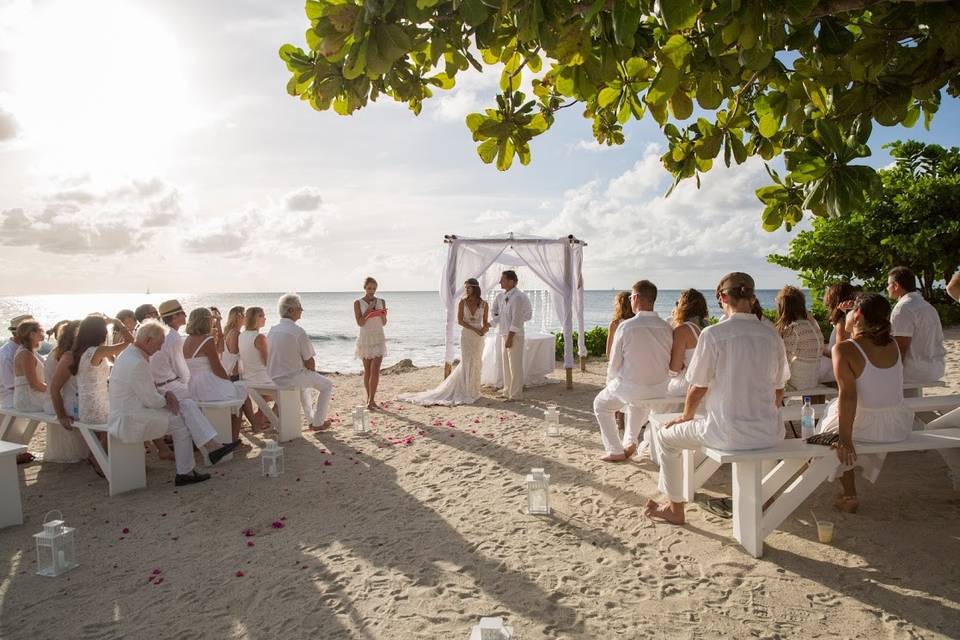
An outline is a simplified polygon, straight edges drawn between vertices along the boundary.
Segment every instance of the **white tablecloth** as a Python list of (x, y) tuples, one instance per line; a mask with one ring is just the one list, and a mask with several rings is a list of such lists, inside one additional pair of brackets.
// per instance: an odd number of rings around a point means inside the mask
[[(524, 342), (524, 386), (538, 386), (551, 382), (545, 377), (552, 372), (555, 366), (555, 336), (546, 334), (526, 334)], [(502, 351), (497, 348), (498, 338), (496, 334), (490, 333), (485, 339), (482, 364), (481, 384), (485, 386), (494, 386), (498, 389), (502, 387)]]

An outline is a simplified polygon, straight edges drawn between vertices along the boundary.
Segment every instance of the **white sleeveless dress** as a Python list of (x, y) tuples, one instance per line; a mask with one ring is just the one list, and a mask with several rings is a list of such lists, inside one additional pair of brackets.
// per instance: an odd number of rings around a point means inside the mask
[(237, 373), (242, 375), (242, 365), (238, 366), (240, 359), (239, 348), (237, 353), (231, 353), (224, 340), (224, 350), (220, 358), (222, 365), (228, 376), (236, 375), (233, 370), (237, 367)]
[[(81, 461), (87, 457), (88, 453), (87, 447), (78, 429), (69, 430), (65, 429), (58, 424), (46, 424), (46, 442), (44, 456), (44, 462), (71, 463)], [(76, 420), (79, 416), (79, 402), (76, 377), (71, 375), (61, 389), (61, 396), (66, 413)], [(46, 383), (50, 387), (58, 360), (52, 352), (44, 361), (44, 371)], [(45, 400), (44, 413), (55, 414), (49, 392)]]
[(79, 403), (79, 417), (80, 422), (91, 424), (104, 424), (108, 422), (109, 416), (109, 402), (108, 383), (112, 365), (108, 358), (103, 358), (99, 366), (93, 366), (92, 360), (97, 348), (90, 347), (81, 354), (76, 375)]
[[(356, 341), (355, 357), (362, 360), (385, 356), (387, 352), (382, 315), (369, 319), (361, 326)], [(370, 308), (371, 304), (377, 309), (385, 309), (385, 304), (382, 299), (376, 298), (370, 304), (362, 298), (358, 300), (361, 316)]]
[(203, 340), (190, 358), (185, 358), (190, 374), (188, 389), (191, 399), (201, 402), (235, 401), (241, 405), (247, 396), (246, 386), (241, 382), (235, 382), (221, 378), (213, 372), (208, 358), (204, 355), (197, 355), (206, 343), (213, 339), (209, 336)]
[(263, 361), (261, 354), (255, 344), (256, 338), (262, 334), (256, 330), (246, 330), (241, 332), (238, 340), (240, 364), (242, 380), (249, 385), (272, 384), (272, 380), (268, 374), (266, 365)]
[[(857, 341), (851, 340), (865, 360), (864, 370), (856, 380), (857, 404), (852, 433), (854, 442), (875, 443), (898, 442), (906, 439), (911, 434), (915, 413), (903, 403), (903, 366), (899, 354), (895, 365), (885, 368), (874, 367)], [(858, 455), (854, 466), (838, 466), (833, 478), (854, 467), (861, 467), (864, 478), (875, 483), (887, 454)], [(834, 399), (828, 406), (819, 426), (818, 432), (839, 432), (838, 399)]]
[[(47, 394), (36, 390), (31, 387), (26, 377), (22, 375), (16, 375), (14, 382), (14, 408), (19, 411), (32, 412), (43, 412), (45, 400)], [(43, 381), (43, 361), (37, 354), (19, 346), (15, 355), (15, 359), (21, 352), (28, 353), (35, 359), (37, 372), (38, 377)]]
[[(694, 347), (684, 350), (684, 368), (679, 375), (669, 378), (667, 388), (667, 396), (676, 397), (685, 396), (689, 388), (689, 384), (686, 379), (686, 372), (689, 366), (696, 348), (696, 343)], [(683, 324), (689, 328), (698, 340), (702, 328), (695, 323), (687, 321)]]
[[(481, 397), (481, 371), (484, 337), (464, 327), (461, 332), (461, 362), (441, 384), (433, 390), (414, 394), (404, 394), (398, 397), (399, 400), (423, 406), (439, 405), (450, 406), (473, 403)], [(484, 313), (488, 303), (482, 301), (474, 314), (464, 305), (464, 322), (478, 329), (482, 328)]]

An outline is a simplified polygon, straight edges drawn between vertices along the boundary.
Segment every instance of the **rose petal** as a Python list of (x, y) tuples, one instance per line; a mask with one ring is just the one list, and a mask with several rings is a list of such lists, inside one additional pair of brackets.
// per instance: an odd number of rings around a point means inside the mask
[(158, 585), (162, 583), (164, 579), (163, 577), (158, 577), (154, 582), (155, 585)]
[(325, 465), (323, 466), (332, 466), (332, 462), (329, 460), (325, 460), (323, 464)]
[(130, 529), (125, 527), (125, 528), (122, 529), (122, 533), (124, 534), (128, 534), (130, 533)]
[(236, 577), (244, 577), (245, 575), (243, 571), (242, 570), (238, 570), (235, 574)]
[(249, 539), (246, 543), (247, 547), (251, 547), (255, 546), (255, 545), (254, 541), (250, 540)]
[(152, 572), (153, 575), (157, 575), (161, 574), (161, 570), (159, 568), (155, 568)]

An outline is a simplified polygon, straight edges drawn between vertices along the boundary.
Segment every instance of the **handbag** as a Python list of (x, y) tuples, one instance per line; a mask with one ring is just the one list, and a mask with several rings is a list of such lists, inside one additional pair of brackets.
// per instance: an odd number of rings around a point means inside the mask
[(839, 441), (840, 436), (838, 432), (825, 432), (823, 433), (816, 434), (806, 439), (806, 443), (827, 446), (832, 446)]

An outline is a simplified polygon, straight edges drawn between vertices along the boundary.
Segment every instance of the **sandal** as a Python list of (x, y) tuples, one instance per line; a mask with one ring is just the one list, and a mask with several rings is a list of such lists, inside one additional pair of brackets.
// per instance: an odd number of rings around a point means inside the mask
[(715, 498), (711, 498), (707, 496), (702, 496), (698, 494), (696, 502), (700, 507), (712, 514), (722, 518), (729, 519), (733, 518), (733, 508), (732, 501), (729, 497)]

